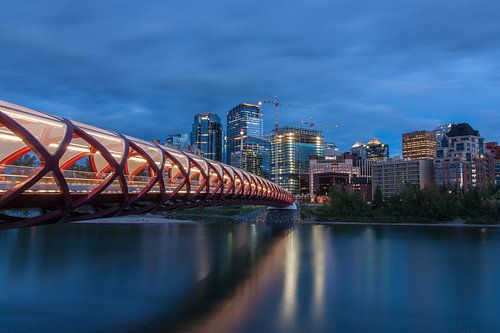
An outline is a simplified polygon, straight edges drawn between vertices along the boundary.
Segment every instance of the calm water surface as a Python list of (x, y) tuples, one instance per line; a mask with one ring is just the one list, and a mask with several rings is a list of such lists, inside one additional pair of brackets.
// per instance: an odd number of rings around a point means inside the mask
[(360, 332), (500, 332), (500, 230), (473, 228), (325, 225), (305, 225), (289, 227), (230, 224), (105, 224), (71, 224), (0, 232), (0, 332), (169, 332), (173, 331), (208, 332)]

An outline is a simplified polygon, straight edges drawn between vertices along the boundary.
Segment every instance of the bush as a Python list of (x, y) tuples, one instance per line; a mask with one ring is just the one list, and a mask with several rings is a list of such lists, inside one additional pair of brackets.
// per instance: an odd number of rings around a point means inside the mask
[(498, 188), (474, 188), (466, 193), (457, 192), (440, 187), (432, 187), (421, 190), (415, 187), (409, 187), (404, 191), (384, 200), (380, 189), (376, 189), (372, 204), (366, 203), (355, 193), (350, 193), (341, 188), (333, 187), (331, 191), (331, 203), (326, 206), (308, 210), (302, 216), (309, 217), (314, 216), (319, 220), (387, 222), (394, 223), (402, 222), (415, 223), (431, 223), (439, 221), (449, 221), (460, 218), (480, 224), (500, 223), (500, 192)]

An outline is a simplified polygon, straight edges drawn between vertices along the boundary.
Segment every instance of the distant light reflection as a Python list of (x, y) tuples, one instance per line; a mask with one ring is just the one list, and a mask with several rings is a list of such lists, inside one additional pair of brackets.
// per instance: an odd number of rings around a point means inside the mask
[(196, 229), (196, 253), (198, 254), (196, 257), (197, 271), (197, 275), (199, 281), (204, 278), (210, 273), (211, 252), (210, 252), (205, 239), (206, 231), (201, 225), (198, 225)]
[(324, 311), (324, 296), (326, 292), (325, 285), (327, 246), (325, 236), (326, 238), (326, 232), (322, 226), (315, 226), (312, 231), (312, 240), (313, 256), (312, 267), (314, 274), (313, 303), (313, 308), (312, 312), (313, 316), (316, 320), (322, 319)]
[(297, 235), (297, 231), (294, 230), (288, 234), (285, 259), (284, 278), (284, 287), (282, 303), (282, 322), (286, 324), (291, 322), (295, 315), (297, 304), (298, 275), (299, 271), (299, 263), (300, 243)]
[(242, 280), (238, 282), (237, 288), (205, 317), (189, 326), (183, 328), (187, 331), (208, 333), (215, 332), (219, 333), (226, 332), (236, 332), (243, 324), (247, 324), (252, 315), (264, 302), (271, 289), (275, 288), (280, 282), (281, 273), (283, 270), (283, 259), (288, 249), (286, 237), (279, 236), (269, 244), (265, 254), (259, 257), (252, 268), (250, 274)]
[(363, 242), (365, 247), (364, 252), (366, 257), (363, 261), (366, 266), (363, 271), (365, 283), (363, 287), (365, 291), (365, 297), (371, 301), (375, 297), (377, 286), (376, 280), (377, 266), (376, 253), (377, 251), (375, 237), (375, 232), (372, 227), (368, 227), (364, 233)]

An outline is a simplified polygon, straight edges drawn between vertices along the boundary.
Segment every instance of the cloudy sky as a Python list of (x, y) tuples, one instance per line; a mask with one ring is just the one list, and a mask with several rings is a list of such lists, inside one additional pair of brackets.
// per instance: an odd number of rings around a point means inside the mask
[[(312, 118), (327, 139), (347, 150), (356, 139), (366, 141), (375, 136), (391, 145), (391, 155), (401, 153), (401, 132), (422, 129), (431, 129), (444, 122), (468, 122), (489, 140), (500, 140), (500, 2), (493, 0), (457, 0), (453, 1), (421, 0), (337, 0), (237, 1), (233, 0), (133, 1), (5, 1), (1, 3), (0, 36), (0, 99), (150, 140), (157, 137), (164, 139), (168, 133), (189, 131), (194, 113), (217, 112), (223, 119), (230, 108), (241, 101), (256, 102), (261, 98), (279, 95), (283, 103), (294, 104), (281, 110), (281, 125), (300, 125), (300, 120)], [(273, 108), (267, 105), (264, 109), (267, 130), (272, 129)]]

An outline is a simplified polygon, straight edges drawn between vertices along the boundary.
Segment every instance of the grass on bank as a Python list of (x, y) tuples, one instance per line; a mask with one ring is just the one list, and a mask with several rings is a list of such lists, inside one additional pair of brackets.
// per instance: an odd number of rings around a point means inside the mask
[(196, 215), (219, 216), (227, 216), (232, 217), (240, 215), (245, 215), (257, 210), (264, 206), (248, 205), (250, 206), (238, 205), (232, 206), (222, 206), (200, 207), (190, 208), (175, 212), (172, 212), (172, 214), (177, 215)]
[(305, 206), (301, 208), (302, 218), (323, 221), (381, 222), (398, 223), (435, 223), (452, 221), (458, 218), (464, 219), (466, 223), (475, 224), (500, 224), (500, 187), (475, 188), (465, 193), (450, 191), (444, 188), (434, 187), (421, 190), (411, 187), (400, 193), (384, 201), (380, 189), (376, 190), (372, 203), (366, 203), (355, 193), (350, 193), (338, 188), (331, 188), (331, 203), (324, 206), (309, 207)]

